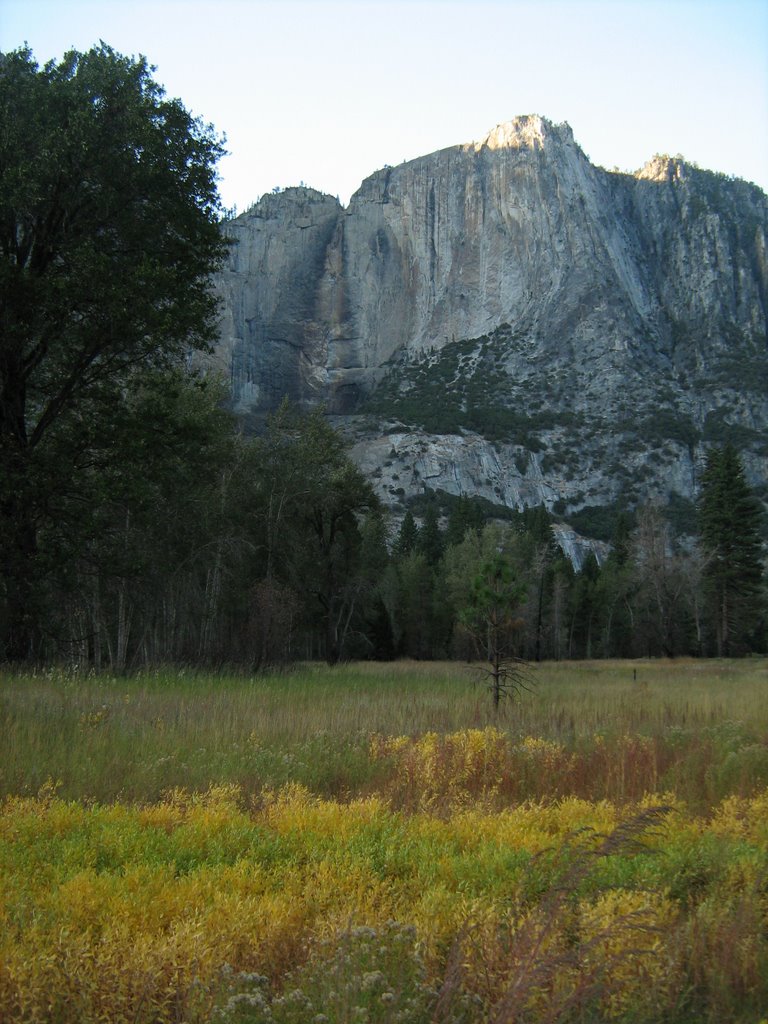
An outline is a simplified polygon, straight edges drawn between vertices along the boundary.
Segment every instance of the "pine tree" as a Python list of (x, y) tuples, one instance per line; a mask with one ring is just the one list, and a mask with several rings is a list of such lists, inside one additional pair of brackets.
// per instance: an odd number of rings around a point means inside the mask
[(530, 625), (532, 656), (536, 662), (541, 661), (545, 629), (545, 612), (550, 598), (554, 575), (552, 567), (559, 551), (552, 528), (552, 518), (543, 504), (523, 510), (522, 523), (528, 551), (529, 605), (534, 617)]
[(633, 521), (629, 513), (622, 511), (617, 516), (611, 540), (611, 551), (608, 558), (616, 567), (623, 568), (630, 559), (631, 549), (631, 537)]
[(451, 506), (446, 530), (445, 543), (446, 547), (460, 544), (464, 539), (468, 530), (479, 530), (483, 527), (484, 518), (479, 505), (465, 494), (461, 494)]
[(633, 517), (623, 510), (617, 516), (611, 541), (611, 549), (601, 570), (598, 587), (604, 616), (603, 625), (603, 655), (609, 657), (630, 657), (633, 653), (634, 612), (631, 605), (637, 584), (632, 547), (632, 535)]
[(524, 622), (519, 615), (526, 593), (525, 582), (518, 577), (508, 557), (503, 552), (497, 552), (482, 562), (472, 584), (470, 600), (459, 616), (462, 624), (474, 641), (478, 651), (488, 663), (488, 668), (483, 670), (488, 679), (493, 701), (494, 711), (498, 712), (502, 697), (516, 697), (529, 688), (525, 662), (515, 654), (518, 634)]
[(416, 549), (424, 555), (429, 565), (434, 568), (439, 562), (443, 554), (444, 544), (443, 534), (440, 529), (437, 508), (435, 504), (428, 504), (420, 531), (419, 529), (416, 545)]
[(596, 655), (596, 642), (600, 636), (600, 585), (601, 569), (594, 552), (590, 551), (586, 557), (580, 571), (575, 578), (571, 594), (572, 611), (569, 650), (569, 656), (582, 656), (589, 659)]
[(704, 573), (709, 592), (717, 655), (728, 656), (749, 651), (755, 639), (754, 633), (763, 609), (763, 574), (761, 528), (762, 509), (747, 484), (741, 459), (731, 444), (721, 449), (713, 449), (708, 456), (703, 476), (698, 510), (699, 518), (700, 545), (705, 559)]
[(419, 531), (412, 513), (409, 509), (405, 515), (395, 545), (395, 555), (398, 557), (404, 557), (413, 551), (416, 547)]

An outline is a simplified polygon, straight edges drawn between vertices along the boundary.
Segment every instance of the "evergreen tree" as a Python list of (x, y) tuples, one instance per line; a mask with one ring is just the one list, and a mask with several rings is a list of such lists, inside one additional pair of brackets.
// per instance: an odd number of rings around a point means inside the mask
[(413, 515), (411, 511), (407, 510), (402, 522), (397, 540), (395, 544), (395, 555), (400, 558), (404, 557), (414, 551), (417, 545), (419, 531)]
[(633, 654), (634, 630), (632, 600), (636, 586), (634, 567), (632, 560), (632, 534), (633, 518), (629, 513), (622, 511), (617, 516), (611, 540), (611, 549), (601, 570), (598, 590), (603, 613), (602, 634), (602, 654), (607, 657), (629, 657)]
[(745, 652), (751, 648), (756, 640), (755, 631), (760, 621), (764, 603), (761, 529), (762, 509), (748, 486), (740, 457), (731, 444), (709, 452), (703, 476), (698, 508), (700, 544), (705, 560), (704, 575), (708, 586), (717, 656), (729, 656)]
[(687, 615), (687, 602), (684, 597), (685, 581), (681, 556), (674, 551), (669, 523), (659, 505), (650, 504), (639, 509), (637, 515), (637, 526), (633, 534), (634, 563), (631, 578), (635, 644), (639, 652), (649, 656), (673, 657), (691, 648), (691, 624)]
[(468, 530), (478, 531), (483, 527), (484, 517), (478, 503), (462, 493), (451, 506), (446, 530), (445, 543), (446, 547), (459, 544), (463, 541)]
[(401, 559), (397, 566), (397, 632), (400, 638), (400, 652), (403, 656), (419, 659), (435, 657), (435, 628), (434, 599), (435, 575), (423, 554), (413, 551)]
[(529, 656), (537, 662), (542, 658), (546, 628), (547, 608), (551, 597), (553, 581), (553, 564), (559, 551), (552, 528), (552, 518), (542, 503), (541, 505), (525, 509), (522, 515), (523, 541), (522, 547), (526, 552), (526, 563), (525, 570), (529, 583), (529, 594), (528, 607), (531, 618), (529, 624)]
[(633, 519), (627, 511), (620, 511), (617, 517), (611, 540), (611, 551), (607, 559), (617, 568), (623, 568), (630, 559), (631, 549), (631, 538)]
[(443, 536), (439, 526), (437, 505), (431, 502), (427, 507), (422, 525), (417, 537), (416, 549), (423, 554), (429, 564), (433, 569), (440, 562), (444, 547)]
[(360, 525), (361, 541), (361, 563), (372, 584), (377, 584), (380, 580), (390, 561), (387, 546), (387, 528), (382, 508), (377, 504), (365, 517)]
[(361, 596), (357, 626), (358, 640), (362, 643), (361, 656), (377, 660), (389, 660), (395, 656), (395, 644), (391, 619), (384, 597), (383, 579), (390, 564), (390, 559), (386, 541), (387, 533), (385, 520), (381, 509), (377, 507), (363, 519), (361, 526), (360, 569), (365, 581)]
[(363, 544), (360, 523), (367, 514), (374, 515), (379, 511), (379, 501), (361, 472), (348, 457), (343, 439), (327, 422), (321, 408), (301, 417), (284, 405), (271, 422), (269, 433), (261, 443), (268, 471), (264, 475), (263, 507), (271, 522), (274, 535), (272, 557), (295, 591), (314, 598), (314, 610), (324, 633), (324, 654), (329, 663), (335, 664), (344, 653), (344, 644), (363, 593), (368, 592), (370, 583), (362, 557)]
[(575, 578), (571, 594), (571, 625), (569, 643), (569, 656), (582, 656), (590, 659), (598, 653), (596, 649), (600, 636), (600, 600), (599, 583), (601, 570), (595, 555), (591, 550), (585, 559), (580, 571)]
[(525, 583), (518, 578), (509, 558), (500, 550), (481, 563), (474, 578), (469, 603), (461, 610), (460, 621), (473, 639), (480, 656), (489, 663), (486, 670), (493, 701), (494, 710), (498, 712), (502, 697), (513, 697), (528, 688), (524, 662), (515, 653), (517, 636), (524, 622), (519, 614), (526, 592)]
[(529, 534), (537, 546), (544, 545), (549, 549), (551, 556), (555, 556), (557, 547), (552, 529), (552, 518), (544, 505), (542, 504), (524, 509), (522, 515), (522, 529)]
[(549, 619), (551, 642), (551, 656), (558, 660), (564, 657), (568, 649), (568, 644), (570, 629), (569, 607), (574, 584), (575, 574), (571, 560), (561, 553), (552, 564), (552, 593), (549, 611)]

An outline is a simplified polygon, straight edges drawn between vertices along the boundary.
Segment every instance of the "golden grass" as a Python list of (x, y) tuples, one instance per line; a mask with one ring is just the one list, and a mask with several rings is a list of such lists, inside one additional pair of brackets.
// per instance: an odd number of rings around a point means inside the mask
[[(518, 805), (496, 812), (467, 804), (458, 785), (452, 787), (456, 803), (403, 815), (378, 795), (345, 803), (323, 800), (294, 785), (250, 801), (234, 787), (219, 786), (202, 795), (177, 790), (157, 804), (89, 806), (60, 800), (49, 790), (34, 798), (6, 800), (0, 811), (0, 1021), (18, 1024), (89, 1024), (134, 1021), (138, 1024), (203, 1024), (223, 986), (222, 970), (257, 972), (277, 994), (292, 971), (291, 985), (318, 985), (325, 940), (333, 946), (352, 924), (384, 932), (392, 919), (413, 927), (425, 973), (418, 990), (473, 997), (468, 1024), (487, 1019), (545, 1021), (578, 998), (590, 1011), (589, 1020), (747, 1020), (768, 994), (768, 897), (762, 884), (768, 864), (768, 794), (722, 803), (708, 823), (677, 804), (660, 811), (649, 800), (630, 808), (570, 798), (555, 803)], [(483, 744), (469, 732), (445, 738), (468, 764), (476, 762)], [(739, 942), (728, 957), (722, 956), (729, 938)], [(305, 960), (314, 979), (295, 972)]]
[[(165, 670), (130, 678), (78, 677), (56, 670), (21, 676), (0, 673), (0, 974), (0, 1022), (12, 1024), (204, 1024), (216, 1000), (235, 999), (220, 1021), (307, 1024), (306, 1005), (280, 1003), (284, 983), (321, 1007), (336, 1005), (327, 986), (330, 968), (345, 972), (352, 993), (337, 1018), (387, 1024), (571, 1021), (687, 1024), (754, 1023), (768, 1000), (768, 660), (548, 663), (534, 667), (535, 691), (495, 717), (488, 692), (474, 683), (472, 667), (451, 663), (312, 665), (254, 678)], [(386, 924), (391, 918), (414, 930), (404, 975), (390, 988), (392, 1013), (366, 995), (361, 979), (382, 973), (370, 957), (406, 933)], [(344, 966), (331, 954), (354, 924), (370, 926), (375, 937)], [(670, 808), (647, 834), (631, 824), (659, 803)], [(598, 834), (625, 836), (603, 856)], [(258, 972), (266, 981), (239, 979), (238, 971)], [(410, 987), (408, 1000), (394, 995), (397, 984)], [(632, 828), (650, 853), (632, 847)], [(397, 957), (383, 957), (391, 974)]]

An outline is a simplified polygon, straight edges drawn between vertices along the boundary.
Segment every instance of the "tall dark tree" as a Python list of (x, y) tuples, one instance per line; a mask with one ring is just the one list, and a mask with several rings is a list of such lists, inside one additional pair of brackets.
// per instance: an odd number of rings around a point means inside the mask
[(552, 586), (549, 612), (551, 645), (550, 650), (550, 656), (558, 660), (565, 656), (569, 645), (570, 624), (569, 607), (571, 591), (573, 587), (575, 575), (572, 563), (568, 557), (561, 553), (554, 561), (552, 565)]
[(399, 637), (399, 653), (407, 657), (419, 659), (435, 657), (436, 635), (435, 606), (435, 574), (424, 555), (416, 550), (398, 560), (396, 568), (397, 576), (397, 601), (396, 624)]
[(709, 453), (703, 475), (698, 510), (699, 518), (700, 546), (704, 555), (704, 575), (710, 590), (716, 651), (719, 657), (743, 653), (750, 649), (764, 607), (761, 529), (762, 509), (747, 483), (742, 462), (735, 448), (730, 444)]
[(625, 567), (631, 557), (631, 539), (633, 520), (632, 516), (626, 511), (621, 511), (617, 516), (611, 539), (611, 551), (608, 557), (609, 561), (618, 569)]
[(601, 570), (596, 555), (591, 550), (586, 557), (580, 571), (575, 578), (571, 592), (571, 621), (569, 643), (569, 656), (592, 658), (597, 654), (596, 648), (600, 633), (600, 584)]
[(327, 422), (321, 408), (303, 417), (285, 405), (273, 420), (271, 428), (261, 447), (268, 472), (264, 473), (262, 503), (269, 512), (268, 533), (272, 563), (279, 564), (293, 590), (311, 596), (322, 627), (325, 657), (331, 663), (337, 662), (343, 653), (344, 643), (363, 595), (369, 592), (371, 582), (363, 561), (363, 538), (360, 527), (363, 517), (380, 512), (380, 505), (370, 484), (348, 457), (343, 439)]
[(427, 505), (421, 528), (418, 533), (416, 544), (416, 550), (423, 554), (429, 564), (433, 569), (439, 563), (444, 547), (444, 539), (439, 525), (438, 510), (435, 502)]
[(463, 540), (468, 530), (479, 530), (483, 527), (484, 518), (477, 502), (472, 501), (467, 495), (461, 494), (451, 506), (446, 531), (445, 546), (459, 545)]
[(394, 553), (399, 557), (403, 557), (409, 554), (415, 550), (417, 545), (419, 534), (419, 530), (412, 512), (408, 509), (405, 514), (394, 547)]
[[(72, 52), (40, 69), (27, 48), (0, 56), (0, 327), (0, 567), (4, 587), (0, 596), (0, 656), (18, 660), (31, 654), (41, 621), (42, 581), (49, 569), (39, 541), (50, 519), (55, 496), (79, 488), (76, 469), (93, 443), (93, 425), (123, 407), (138, 374), (177, 366), (192, 349), (205, 346), (213, 337), (216, 316), (209, 276), (223, 254), (215, 166), (223, 151), (220, 140), (176, 100), (167, 100), (144, 59), (124, 58), (103, 44), (85, 53)], [(69, 453), (69, 465), (55, 454), (63, 448)]]
[(546, 607), (550, 600), (554, 578), (553, 567), (559, 551), (552, 528), (552, 520), (544, 505), (525, 509), (522, 517), (523, 535), (523, 547), (526, 551), (527, 574), (529, 581), (529, 641), (532, 658), (537, 662), (542, 658), (546, 627)]
[[(49, 566), (49, 584), (57, 600), (46, 618), (50, 638), (46, 651), (85, 661), (83, 636), (94, 668), (107, 664), (119, 671), (140, 660), (209, 658), (213, 652), (223, 571), (223, 549), (228, 532), (227, 513), (232, 463), (239, 443), (230, 420), (221, 408), (222, 388), (184, 373), (144, 373), (109, 422), (101, 420), (90, 452), (90, 480), (85, 465), (77, 466), (77, 488), (56, 496), (50, 507), (49, 523), (40, 531), (39, 547)], [(61, 621), (63, 611), (82, 618), (83, 628), (77, 629), (75, 619)]]
[[(690, 648), (691, 625), (687, 613), (687, 603), (684, 597), (685, 581), (682, 556), (675, 552), (671, 537), (669, 523), (659, 506), (650, 504), (637, 510), (637, 525), (633, 535), (632, 601), (634, 609), (635, 642), (638, 652), (651, 656), (674, 657)], [(610, 586), (603, 589), (604, 599), (612, 598)], [(606, 576), (611, 580), (610, 567), (601, 574), (601, 585)], [(610, 616), (610, 605), (603, 608)]]

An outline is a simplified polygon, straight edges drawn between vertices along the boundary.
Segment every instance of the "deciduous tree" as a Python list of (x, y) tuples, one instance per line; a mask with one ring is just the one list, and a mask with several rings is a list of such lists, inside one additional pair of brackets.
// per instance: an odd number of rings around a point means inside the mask
[(122, 57), (103, 44), (85, 53), (72, 52), (40, 69), (28, 48), (0, 55), (0, 329), (0, 567), (5, 588), (0, 596), (0, 654), (14, 660), (29, 656), (40, 628), (43, 581), (50, 568), (40, 542), (51, 519), (58, 494), (80, 492), (88, 476), (76, 472), (99, 437), (98, 422), (121, 410), (142, 372), (178, 366), (192, 349), (205, 346), (213, 337), (215, 306), (209, 276), (223, 253), (215, 168), (223, 146), (210, 127), (195, 119), (178, 100), (169, 100), (153, 80), (146, 60)]

